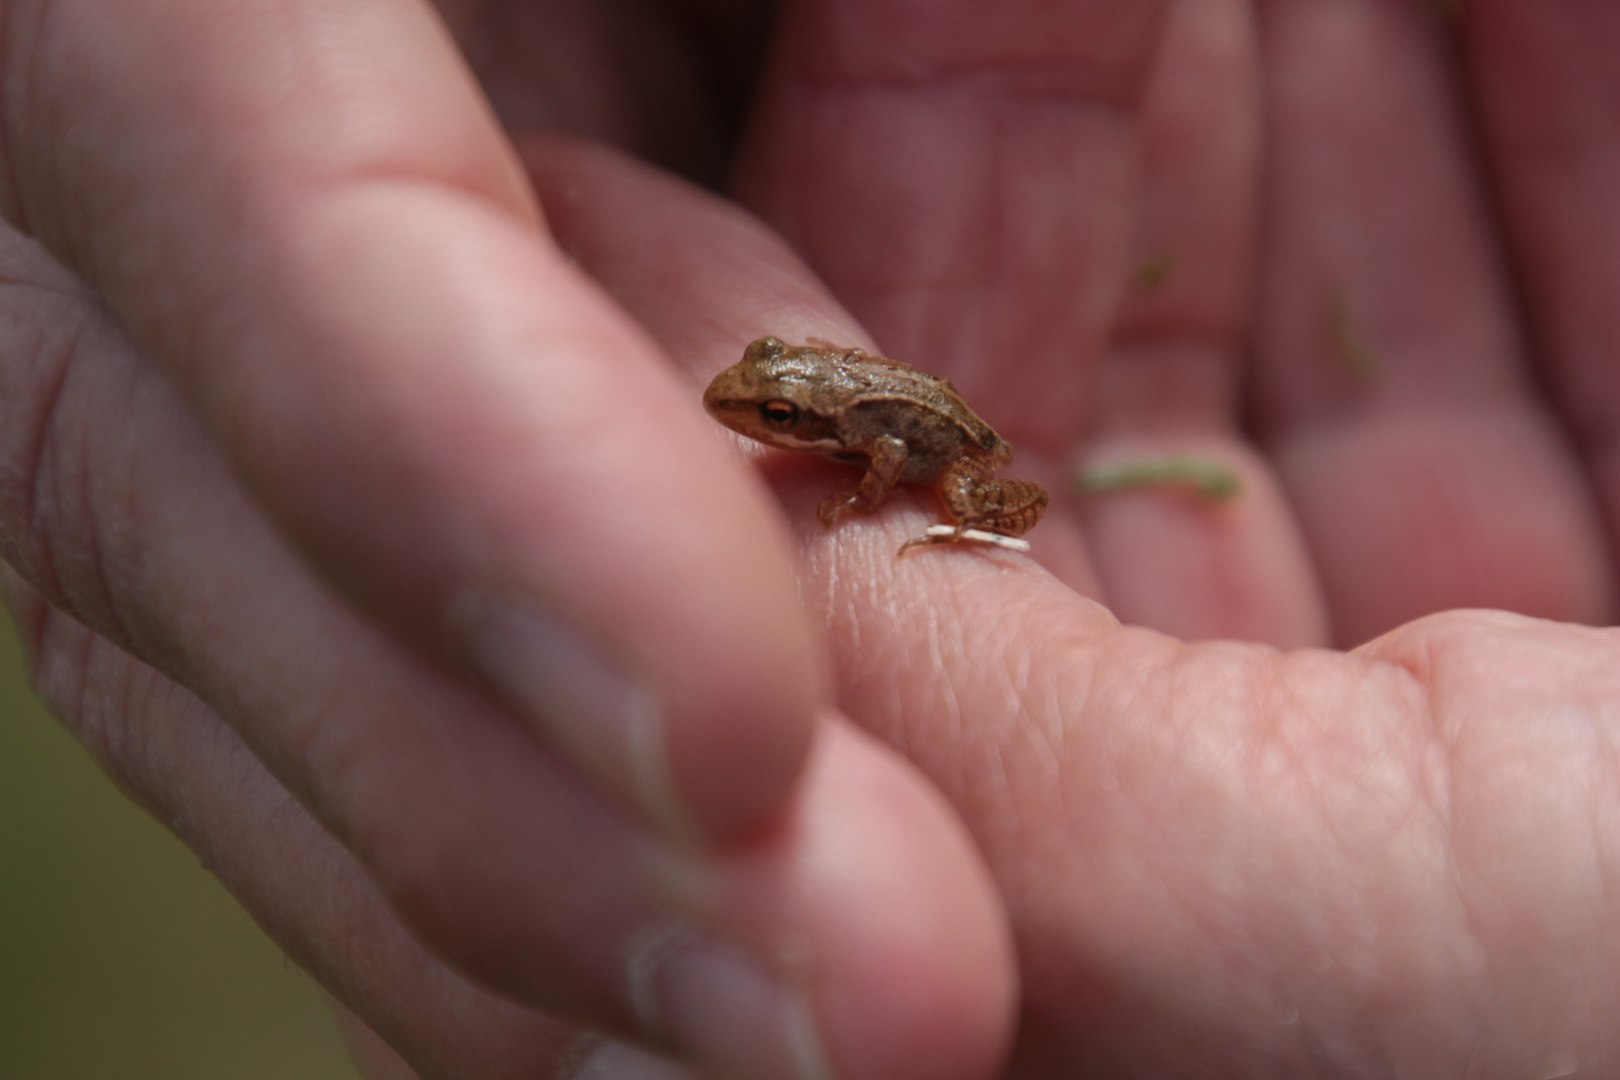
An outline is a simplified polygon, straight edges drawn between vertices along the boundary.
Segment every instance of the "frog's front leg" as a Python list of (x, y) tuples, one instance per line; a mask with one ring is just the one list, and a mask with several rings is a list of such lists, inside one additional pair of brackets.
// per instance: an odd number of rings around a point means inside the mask
[(979, 461), (965, 459), (949, 465), (941, 478), (940, 491), (947, 510), (958, 524), (958, 533), (970, 527), (1017, 538), (1030, 529), (1043, 517), (1048, 504), (1048, 495), (1043, 485), (1034, 481), (1013, 479), (995, 480), (991, 468)]
[(884, 435), (872, 440), (867, 471), (856, 491), (835, 493), (820, 504), (818, 514), (823, 522), (830, 525), (839, 517), (848, 512), (868, 512), (875, 509), (888, 499), (904, 467), (909, 451), (906, 443), (896, 436)]

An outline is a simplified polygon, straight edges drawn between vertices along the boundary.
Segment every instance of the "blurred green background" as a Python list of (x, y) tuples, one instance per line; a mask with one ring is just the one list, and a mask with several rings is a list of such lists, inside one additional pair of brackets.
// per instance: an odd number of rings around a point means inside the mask
[(355, 1080), (335, 1028), (311, 980), (283, 956), (179, 841), (120, 795), (73, 739), (27, 692), (13, 626), (0, 607), (0, 1080)]

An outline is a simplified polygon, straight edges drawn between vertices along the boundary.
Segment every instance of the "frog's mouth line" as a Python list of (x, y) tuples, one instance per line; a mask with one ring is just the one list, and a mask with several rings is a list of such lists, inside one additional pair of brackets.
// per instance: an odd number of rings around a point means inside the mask
[(845, 445), (842, 441), (834, 439), (804, 439), (796, 437), (790, 433), (773, 433), (782, 446), (793, 449), (824, 453), (830, 453), (845, 450)]

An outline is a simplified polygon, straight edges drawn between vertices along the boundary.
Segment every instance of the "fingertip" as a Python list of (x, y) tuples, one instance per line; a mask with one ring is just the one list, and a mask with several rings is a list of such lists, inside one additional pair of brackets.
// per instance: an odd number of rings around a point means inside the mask
[(681, 687), (681, 700), (672, 704), (665, 722), (662, 766), (668, 788), (712, 843), (736, 842), (777, 819), (801, 789), (801, 782), (820, 729), (816, 715), (827, 699), (816, 643), (807, 636), (762, 627), (746, 634), (748, 650), (734, 649), (729, 657), (716, 652), (702, 671), (689, 676), (696, 685)]
[[(792, 591), (785, 550), (775, 564), (762, 552), (745, 550), (728, 559), (723, 551), (711, 555), (725, 566), (686, 570), (640, 588), (580, 589), (589, 572), (582, 566), (571, 583), (542, 582), (541, 590), (469, 591), (458, 601), (452, 623), (474, 666), (498, 696), (587, 776), (630, 804), (666, 838), (693, 849), (734, 843), (780, 814), (793, 797), (815, 738), (817, 711), (829, 695), (819, 648)], [(622, 557), (648, 563), (646, 554), (628, 550)], [(685, 560), (665, 550), (660, 556), (682, 566)], [(684, 540), (704, 542), (695, 526)]]
[(992, 880), (956, 815), (920, 774), (891, 750), (838, 719), (825, 718), (795, 810), (748, 844), (718, 853), (684, 885), (681, 906), (701, 913), (691, 921), (676, 919), (652, 925), (625, 950), (640, 1026), (698, 1068), (724, 1075), (810, 1080), (983, 1080), (994, 1075), (1010, 1047), (1017, 998), (1012, 934)]
[(816, 936), (818, 949), (808, 977), (814, 1014), (831, 1075), (850, 1080), (970, 1080), (993, 1075), (1010, 1047), (1017, 1002), (1016, 961), (1009, 923), (990, 874), (955, 812), (923, 777), (892, 750), (842, 721), (827, 724), (807, 782), (804, 828), (809, 880), (814, 882), (806, 918)]

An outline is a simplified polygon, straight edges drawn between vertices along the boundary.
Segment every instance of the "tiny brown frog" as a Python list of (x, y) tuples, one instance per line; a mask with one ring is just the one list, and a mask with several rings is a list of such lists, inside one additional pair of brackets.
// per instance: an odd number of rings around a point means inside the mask
[(1013, 461), (1013, 449), (964, 403), (950, 381), (891, 359), (817, 341), (812, 346), (790, 346), (773, 336), (752, 341), (740, 362), (716, 375), (704, 394), (705, 407), (725, 426), (768, 445), (813, 453), (867, 468), (856, 491), (835, 493), (820, 504), (819, 517), (829, 525), (844, 513), (872, 511), (885, 502), (898, 482), (936, 487), (956, 527), (907, 541), (900, 553), (915, 545), (969, 539), (974, 531), (1017, 537), (1031, 529), (1044, 514), (1049, 499), (1042, 484), (1025, 480), (995, 480), (994, 470)]

